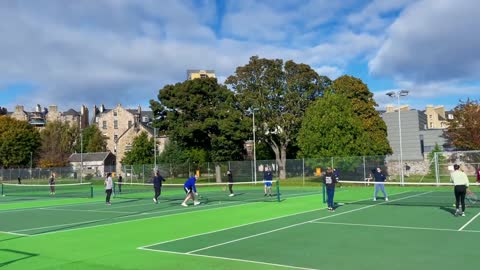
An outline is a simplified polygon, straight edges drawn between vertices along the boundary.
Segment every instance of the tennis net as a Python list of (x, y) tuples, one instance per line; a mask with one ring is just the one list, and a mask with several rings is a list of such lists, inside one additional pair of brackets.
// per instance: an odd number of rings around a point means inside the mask
[[(336, 204), (374, 204), (381, 203), (387, 205), (414, 206), (452, 207), (455, 202), (454, 187), (452, 183), (425, 183), (427, 182), (415, 183), (407, 182), (402, 184), (397, 182), (383, 182), (383, 187), (386, 193), (386, 197), (383, 193), (381, 185), (375, 182), (359, 181), (341, 181), (336, 185), (334, 200)], [(467, 207), (480, 207), (480, 202), (477, 195), (480, 195), (480, 187), (478, 183), (471, 183), (467, 190), (466, 203)], [(327, 193), (324, 186), (323, 198), (325, 203), (327, 199)], [(401, 201), (396, 199), (402, 197)]]
[(93, 187), (91, 183), (60, 184), (56, 184), (52, 186), (45, 184), (17, 184), (1, 183), (1, 192), (2, 196), (12, 196), (35, 197), (43, 197), (47, 196), (56, 197), (89, 198), (93, 197)]
[[(271, 184), (271, 190), (266, 196), (264, 191), (265, 182), (233, 182), (232, 187), (233, 193), (230, 194), (229, 183), (197, 183), (196, 187), (198, 194), (198, 199), (203, 202), (226, 201), (281, 201), (280, 185), (278, 181), (269, 181)], [(114, 194), (115, 198), (124, 198), (128, 199), (139, 198), (152, 199), (154, 195), (153, 183), (140, 183), (114, 182)], [(185, 197), (184, 184), (163, 184), (161, 190), (160, 201), (182, 201)]]

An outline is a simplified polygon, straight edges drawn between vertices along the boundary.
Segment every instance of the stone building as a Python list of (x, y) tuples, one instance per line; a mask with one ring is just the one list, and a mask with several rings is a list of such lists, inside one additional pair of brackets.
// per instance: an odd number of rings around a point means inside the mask
[[(99, 129), (107, 139), (107, 149), (116, 155), (116, 171), (120, 173), (122, 164), (121, 162), (127, 152), (131, 150), (133, 140), (143, 131), (147, 132), (150, 139), (154, 136), (154, 131), (151, 126), (153, 121), (153, 112), (149, 111), (143, 111), (139, 105), (136, 109), (127, 109), (119, 105), (112, 109), (107, 109), (102, 105), (94, 107), (94, 116), (92, 122), (97, 125)], [(163, 151), (167, 142), (167, 137), (163, 136), (157, 136), (157, 149), (159, 153)]]
[(187, 70), (187, 80), (191, 80), (199, 78), (216, 78), (215, 71), (213, 70)]
[(88, 123), (89, 115), (88, 109), (86, 106), (82, 105), (79, 112), (71, 109), (65, 112), (59, 112), (57, 105), (51, 105), (47, 108), (42, 108), (38, 103), (33, 111), (25, 111), (24, 106), (20, 105), (16, 106), (14, 111), (10, 115), (11, 117), (22, 121), (26, 121), (33, 126), (42, 129), (49, 122), (58, 121), (66, 123), (69, 123), (73, 126), (77, 126), (82, 129), (88, 126), (89, 122)]

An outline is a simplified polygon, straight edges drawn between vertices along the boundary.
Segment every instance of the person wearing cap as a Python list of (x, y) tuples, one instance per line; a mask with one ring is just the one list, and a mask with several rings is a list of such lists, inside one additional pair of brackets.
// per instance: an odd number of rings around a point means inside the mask
[(329, 211), (334, 212), (335, 210), (334, 206), (334, 202), (335, 184), (338, 183), (338, 178), (334, 173), (332, 169), (333, 168), (328, 167), (323, 179), (324, 185), (326, 186), (327, 200), (327, 206)]
[(378, 191), (382, 191), (385, 201), (388, 201), (388, 196), (386, 191), (385, 190), (384, 182), (385, 182), (387, 178), (385, 174), (384, 175), (380, 167), (377, 167), (375, 172), (374, 170), (374, 179), (375, 183), (374, 196), (373, 201), (377, 201), (377, 197)]
[[(460, 170), (460, 166), (458, 164), (454, 164), (453, 169), (454, 167), (454, 170), (451, 174), (451, 181), (453, 182), (454, 186), (454, 191), (456, 203), (455, 204), (456, 209), (455, 214), (455, 216), (465, 216), (465, 199), (467, 191), (467, 189), (469, 185), (469, 181), (467, 176), (464, 172)], [(460, 209), (460, 203), (461, 205), (461, 212)]]

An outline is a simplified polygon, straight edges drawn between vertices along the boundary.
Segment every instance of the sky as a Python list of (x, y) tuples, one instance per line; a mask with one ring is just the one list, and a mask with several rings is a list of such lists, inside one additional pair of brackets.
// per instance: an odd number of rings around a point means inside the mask
[[(480, 17), (478, 13), (480, 5), (477, 0), (344, 0), (340, 1), (322, 0), (161, 0), (79, 0), (73, 1), (53, 0), (41, 1), (0, 1), (0, 105), (12, 112), (17, 104), (24, 105), (26, 110), (32, 110), (37, 103), (44, 107), (55, 104), (65, 111), (71, 108), (78, 110), (83, 103), (90, 108), (95, 104), (104, 104), (108, 109), (121, 103), (124, 107), (135, 108), (139, 105), (148, 110), (149, 99), (156, 99), (159, 92), (165, 85), (185, 81), (187, 69), (214, 69), (221, 84), (239, 66), (247, 65), (250, 57), (256, 55), (262, 58), (276, 58), (308, 64), (320, 74), (333, 79), (345, 74), (361, 78), (373, 93), (379, 109), (384, 109), (386, 105), (399, 103), (423, 110), (426, 105), (443, 105), (449, 110), (467, 99), (480, 100)], [(409, 95), (398, 100), (390, 98), (386, 92), (404, 90), (410, 90)]]

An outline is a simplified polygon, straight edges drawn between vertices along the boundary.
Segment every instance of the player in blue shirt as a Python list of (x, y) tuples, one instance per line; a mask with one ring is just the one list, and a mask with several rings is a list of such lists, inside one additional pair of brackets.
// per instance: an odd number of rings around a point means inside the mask
[(194, 205), (197, 205), (201, 203), (195, 199), (195, 196), (199, 196), (198, 195), (196, 188), (196, 180), (198, 179), (198, 175), (192, 176), (189, 178), (187, 180), (184, 184), (184, 189), (186, 194), (186, 198), (185, 199), (182, 203), (181, 205), (185, 207), (189, 206), (187, 205), (187, 201), (191, 199), (194, 203)]
[(272, 196), (272, 186), (273, 176), (271, 171), (268, 167), (264, 173), (264, 196)]

